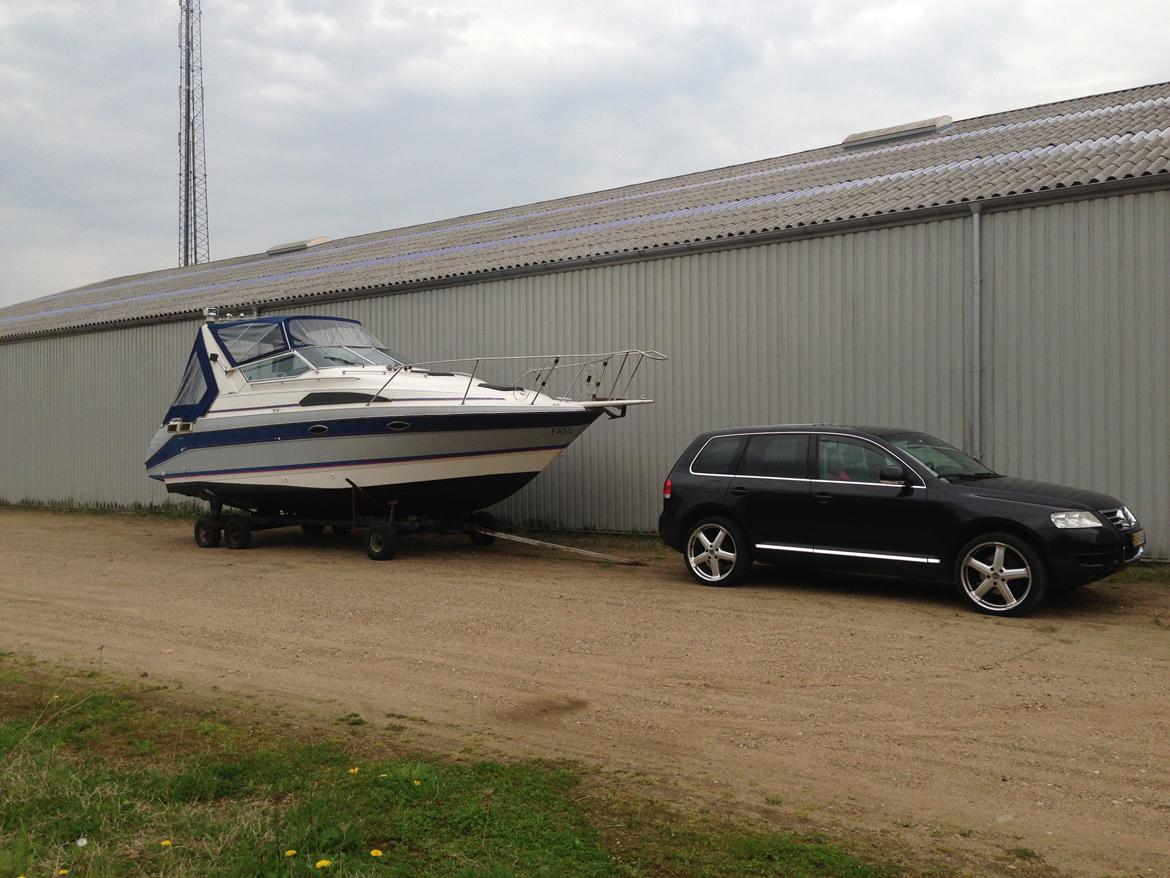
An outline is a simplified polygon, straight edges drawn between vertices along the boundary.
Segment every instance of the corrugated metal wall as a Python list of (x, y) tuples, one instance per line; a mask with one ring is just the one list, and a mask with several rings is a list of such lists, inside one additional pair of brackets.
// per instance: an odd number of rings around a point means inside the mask
[(1122, 498), (1149, 528), (1152, 554), (1170, 556), (1170, 356), (1170, 190), (989, 214), (984, 216), (984, 369), (983, 456), (992, 467), (1028, 477), (1091, 488)]
[[(798, 421), (897, 424), (918, 427), (962, 443), (970, 394), (971, 220), (965, 217), (739, 249), (584, 269), (286, 310), (356, 317), (410, 359), (648, 347), (667, 352), (669, 363), (644, 365), (636, 387), (658, 401), (618, 421), (600, 421), (543, 475), (499, 511), (513, 521), (608, 529), (652, 529), (658, 512), (660, 480), (694, 433), (722, 425)], [(1170, 555), (1168, 361), (1165, 343), (1170, 295), (1170, 191), (984, 214), (984, 330), (983, 445), (989, 463), (1010, 473), (1091, 487), (1121, 495), (1150, 524), (1152, 549)], [(142, 450), (174, 393), (197, 325), (188, 321), (0, 346), (0, 367), (9, 379), (0, 384), (1, 498), (119, 504), (158, 502), (165, 497), (142, 473)]]
[(0, 449), (0, 499), (10, 502), (72, 503), (123, 506), (164, 502), (166, 491), (145, 476), (143, 451), (175, 394), (199, 323), (177, 322), (0, 345)]
[(670, 354), (670, 362), (643, 365), (637, 384), (657, 404), (631, 410), (624, 421), (599, 421), (536, 481), (499, 510), (509, 519), (576, 528), (653, 529), (660, 509), (660, 483), (679, 453), (696, 433), (723, 425), (816, 421), (911, 424), (960, 440), (963, 434), (965, 308), (969, 253), (965, 218), (720, 252), (594, 268), (330, 305), (329, 312), (360, 319), (391, 346), (415, 361), (481, 354), (604, 351), (629, 347), (654, 348)]

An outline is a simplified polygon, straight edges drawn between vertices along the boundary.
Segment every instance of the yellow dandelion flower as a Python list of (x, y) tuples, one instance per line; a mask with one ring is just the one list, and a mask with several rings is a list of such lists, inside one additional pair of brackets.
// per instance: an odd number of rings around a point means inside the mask
[(284, 852), (284, 857), (292, 857), (296, 855), (297, 851), (290, 848)]
[(166, 848), (170, 848), (172, 845), (172, 841), (168, 839), (165, 839), (160, 842), (160, 846)]
[(422, 781), (418, 779), (414, 779), (413, 781), (413, 785), (416, 786), (420, 786)]
[(320, 859), (315, 864), (315, 868), (320, 869), (328, 868), (332, 864), (330, 859)]
[(358, 774), (360, 768), (356, 767), (351, 767), (351, 768), (347, 770), (350, 775), (354, 775)]
[(57, 871), (57, 875), (61, 876), (68, 875), (70, 870), (62, 868)]
[(379, 849), (373, 849), (369, 852), (371, 857), (381, 857), (384, 853)]

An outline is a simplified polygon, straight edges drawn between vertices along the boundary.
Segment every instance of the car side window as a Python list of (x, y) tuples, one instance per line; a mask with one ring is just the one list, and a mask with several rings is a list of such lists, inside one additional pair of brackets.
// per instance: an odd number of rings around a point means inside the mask
[(725, 436), (713, 438), (707, 442), (692, 463), (691, 470), (696, 474), (729, 475), (734, 472), (734, 466), (745, 439), (741, 436)]
[(741, 475), (780, 478), (790, 478), (807, 479), (807, 455), (809, 438), (807, 434), (787, 434), (777, 433), (755, 435), (750, 438), (739, 471)]
[(821, 437), (819, 443), (817, 468), (819, 479), (828, 480), (876, 483), (880, 481), (880, 471), (883, 466), (900, 465), (898, 461), (872, 444), (854, 439), (834, 437)]

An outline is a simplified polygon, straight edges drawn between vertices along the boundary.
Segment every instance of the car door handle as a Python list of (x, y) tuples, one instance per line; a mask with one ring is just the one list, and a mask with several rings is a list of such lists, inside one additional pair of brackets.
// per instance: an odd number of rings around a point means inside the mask
[(729, 493), (736, 496), (741, 496), (747, 494), (749, 489), (745, 487), (741, 486), (737, 486), (730, 489)]
[(819, 503), (825, 503), (830, 502), (833, 498), (832, 494), (825, 492), (816, 492), (811, 496)]

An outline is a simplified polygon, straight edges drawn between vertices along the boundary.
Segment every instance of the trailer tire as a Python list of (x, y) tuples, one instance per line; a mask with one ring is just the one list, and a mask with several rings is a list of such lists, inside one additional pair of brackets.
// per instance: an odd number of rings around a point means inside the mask
[(388, 524), (381, 522), (374, 522), (365, 531), (363, 541), (368, 557), (373, 560), (380, 561), (392, 559), (395, 555), (396, 543), (396, 535), (394, 531)]
[(239, 518), (230, 518), (225, 524), (223, 532), (224, 542), (229, 549), (240, 550), (250, 548), (252, 535), (251, 525), (247, 520)]
[(202, 516), (196, 520), (194, 528), (194, 537), (196, 545), (202, 548), (214, 548), (220, 545), (222, 533), (220, 526), (212, 517)]
[[(474, 514), (472, 518), (472, 526), (476, 528), (483, 528), (489, 530), (498, 530), (498, 524), (494, 516), (487, 512), (481, 511)], [(489, 534), (482, 533), (477, 530), (471, 530), (469, 534), (472, 544), (479, 546), (490, 546), (496, 542), (496, 537)]]

